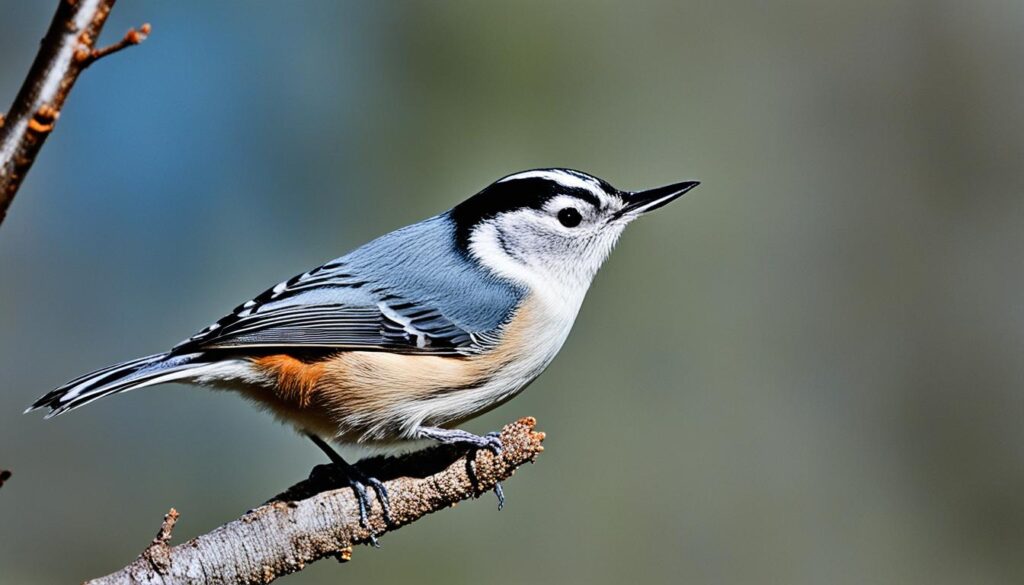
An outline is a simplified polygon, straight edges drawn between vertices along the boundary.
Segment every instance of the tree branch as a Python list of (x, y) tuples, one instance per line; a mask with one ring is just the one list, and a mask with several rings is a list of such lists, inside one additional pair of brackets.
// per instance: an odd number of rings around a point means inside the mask
[[(350, 488), (339, 488), (329, 466), (317, 466), (308, 478), (238, 519), (173, 548), (168, 543), (178, 513), (173, 509), (167, 514), (156, 538), (135, 561), (113, 574), (87, 582), (93, 585), (132, 584), (269, 583), (281, 576), (302, 570), (308, 564), (329, 556), (344, 562), (350, 559), (353, 545), (370, 543), (371, 533), (360, 524), (358, 506)], [(369, 512), (369, 526), (377, 536), (408, 524), (432, 512), (452, 507), (458, 502), (488, 492), (526, 462), (532, 462), (543, 449), (544, 433), (534, 432), (535, 419), (528, 417), (506, 425), (500, 433), (505, 449), (497, 456), (486, 450), (470, 453), (450, 447), (439, 447), (394, 458), (377, 457), (358, 463), (361, 470), (384, 481), (390, 495), (392, 525), (386, 524), (377, 501)]]
[(6, 117), (0, 114), (0, 224), (5, 219), (8, 209), (43, 144), (56, 123), (66, 99), (81, 71), (97, 60), (130, 45), (141, 43), (151, 30), (149, 25), (143, 25), (139, 31), (131, 29), (120, 42), (105, 48), (95, 49), (95, 43), (116, 0), (61, 0), (30, 70)]

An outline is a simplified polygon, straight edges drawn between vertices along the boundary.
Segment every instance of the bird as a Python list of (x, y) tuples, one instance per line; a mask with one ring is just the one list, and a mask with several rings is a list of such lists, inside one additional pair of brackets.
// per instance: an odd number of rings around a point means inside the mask
[(509, 401), (536, 379), (555, 358), (569, 334), (592, 281), (628, 224), (682, 196), (700, 183), (687, 181), (647, 190), (623, 191), (592, 175), (567, 168), (543, 168), (508, 174), (445, 212), (388, 233), (340, 257), (273, 286), (168, 351), (120, 363), (83, 375), (42, 396), (25, 411), (48, 408), (48, 419), (110, 395), (173, 381), (236, 391), (309, 437), (334, 462), (357, 497), (364, 526), (371, 501), (366, 486), (373, 488), (388, 518), (387, 488), (336, 453), (330, 444), (378, 447), (433, 442), (501, 452), (499, 434), (476, 435), (458, 428), (465, 422)]

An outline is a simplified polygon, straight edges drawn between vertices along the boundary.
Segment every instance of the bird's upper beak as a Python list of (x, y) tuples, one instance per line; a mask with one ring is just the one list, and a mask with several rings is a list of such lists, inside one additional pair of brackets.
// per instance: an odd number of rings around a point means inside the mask
[(661, 207), (681, 196), (700, 184), (696, 181), (687, 181), (647, 190), (634, 192), (623, 192), (622, 195), (626, 202), (625, 206), (615, 214), (615, 218), (626, 216), (638, 216)]

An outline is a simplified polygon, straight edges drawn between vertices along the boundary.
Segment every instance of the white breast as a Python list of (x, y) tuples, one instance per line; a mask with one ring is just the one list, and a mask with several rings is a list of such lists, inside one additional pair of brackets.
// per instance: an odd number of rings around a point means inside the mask
[(490, 372), (479, 386), (446, 392), (403, 405), (400, 417), (404, 422), (403, 428), (409, 434), (418, 426), (444, 426), (457, 424), (486, 412), (511, 399), (541, 374), (556, 356), (568, 336), (582, 301), (582, 294), (576, 302), (565, 303), (570, 299), (547, 299), (535, 294), (526, 299), (517, 311), (515, 316), (503, 330), (500, 341), (492, 351), (470, 359), (479, 360), (475, 365)]

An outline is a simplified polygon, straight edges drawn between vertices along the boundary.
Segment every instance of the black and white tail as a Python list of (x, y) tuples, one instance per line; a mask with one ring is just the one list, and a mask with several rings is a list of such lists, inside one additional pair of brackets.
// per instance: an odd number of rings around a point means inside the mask
[(43, 408), (51, 409), (44, 418), (50, 418), (79, 407), (106, 396), (156, 384), (191, 378), (199, 374), (201, 369), (211, 364), (200, 359), (204, 354), (198, 353), (179, 355), (164, 353), (149, 356), (121, 363), (84, 375), (61, 386), (42, 397), (30, 406), (25, 412)]

